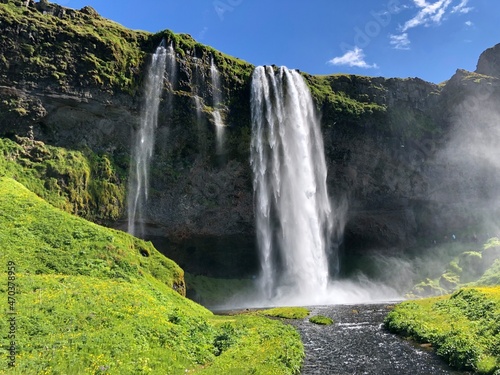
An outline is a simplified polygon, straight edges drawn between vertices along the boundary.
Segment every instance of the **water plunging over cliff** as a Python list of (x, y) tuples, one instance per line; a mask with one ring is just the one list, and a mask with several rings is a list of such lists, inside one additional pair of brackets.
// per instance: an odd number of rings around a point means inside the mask
[(174, 91), (177, 90), (175, 86), (177, 82), (177, 70), (178, 70), (176, 58), (176, 53), (174, 47), (171, 42), (167, 48), (166, 65), (167, 78), (168, 77), (169, 90), (167, 94), (168, 110), (171, 114), (173, 111), (173, 103)]
[(309, 90), (300, 74), (283, 67), (276, 70), (269, 66), (256, 68), (253, 74), (251, 98), (252, 121), (251, 162), (254, 178), (256, 228), (262, 270), (259, 280), (264, 297), (269, 300), (291, 296), (311, 301), (313, 296), (326, 294), (329, 277), (327, 253), (332, 227), (332, 214), (326, 184), (327, 174), (322, 137)]
[(214, 121), (216, 128), (216, 153), (219, 154), (223, 153), (224, 145), (224, 125), (220, 111), (219, 106), (222, 101), (221, 90), (220, 76), (212, 56), (210, 69), (213, 94), (213, 113)]
[(198, 126), (202, 125), (201, 124), (203, 107), (202, 106), (202, 99), (201, 97), (202, 93), (202, 89), (201, 87), (203, 83), (203, 79), (201, 70), (202, 68), (197, 58), (194, 58), (194, 78), (192, 83), (193, 89), (194, 94), (193, 99), (195, 103), (197, 123), (198, 121)]
[[(157, 126), (160, 100), (162, 92), (166, 67), (167, 55), (167, 50), (162, 42), (154, 54), (146, 76), (144, 101), (141, 116), (140, 127), (135, 137), (135, 144), (133, 149), (130, 179), (128, 191), (128, 232), (131, 234), (141, 236), (143, 235), (144, 215), (144, 209), (148, 198), (149, 180), (149, 170), (151, 158), (153, 154), (155, 135), (155, 130)], [(135, 228), (138, 223), (139, 229)]]

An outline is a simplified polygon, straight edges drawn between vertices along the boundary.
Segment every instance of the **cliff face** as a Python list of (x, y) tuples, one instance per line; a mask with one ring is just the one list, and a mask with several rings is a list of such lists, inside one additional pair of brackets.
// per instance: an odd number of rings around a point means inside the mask
[(479, 59), (477, 66), (476, 73), (484, 75), (496, 77), (500, 77), (500, 44), (488, 49), (482, 53)]
[[(198, 247), (184, 244), (184, 239), (202, 236), (222, 237), (238, 235), (243, 240), (246, 263), (255, 264), (251, 245), (254, 232), (252, 178), (249, 165), (251, 65), (197, 43), (187, 35), (176, 35), (168, 31), (153, 34), (131, 31), (102, 18), (89, 7), (78, 11), (52, 5), (21, 6), (14, 1), (2, 0), (0, 6), (0, 137), (27, 136), (32, 125), (35, 139), (52, 145), (74, 150), (84, 149), (109, 158), (114, 174), (124, 177), (113, 181), (126, 186), (133, 136), (139, 125), (143, 76), (150, 54), (163, 39), (174, 46), (176, 53), (175, 81), (165, 83), (152, 168), (150, 204), (147, 209), (149, 236), (169, 237), (169, 245), (180, 258), (189, 258)], [(488, 131), (495, 113), (495, 101), (499, 96), (498, 73), (496, 48), (481, 55), (477, 73), (460, 71), (445, 84), (437, 85), (417, 79), (392, 79), (342, 75), (319, 77), (304, 74), (321, 114), (329, 177), (329, 188), (335, 202), (339, 228), (345, 227), (345, 251), (407, 246), (420, 237), (437, 238), (473, 223), (462, 198), (486, 204), (498, 179), (494, 163), (464, 173), (465, 161), (450, 152), (450, 145), (460, 146), (455, 135), (477, 120), (479, 106), (487, 106), (489, 119), (483, 116), (481, 134)], [(226, 128), (226, 139), (222, 151), (217, 151), (213, 114), (214, 88), (210, 82), (210, 62), (212, 58), (221, 75), (222, 115)], [(126, 215), (123, 196), (116, 196), (116, 205), (122, 213), (120, 221), (111, 216), (112, 226), (121, 227)], [(228, 251), (238, 252), (232, 239), (214, 259), (226, 259)], [(201, 99), (201, 115), (197, 114), (195, 96)], [(245, 270), (245, 265), (230, 264), (233, 270)], [(219, 268), (230, 267), (223, 262), (216, 262)]]

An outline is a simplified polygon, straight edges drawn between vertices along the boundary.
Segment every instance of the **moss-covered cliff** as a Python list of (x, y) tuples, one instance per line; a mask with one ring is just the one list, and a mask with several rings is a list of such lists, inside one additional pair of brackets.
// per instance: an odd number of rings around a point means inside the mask
[[(251, 65), (196, 42), (189, 36), (163, 31), (154, 34), (129, 30), (100, 16), (92, 9), (73, 10), (43, 2), (24, 6), (24, 2), (1, 0), (0, 8), (0, 136), (16, 140), (18, 136), (44, 142), (44, 147), (55, 146), (80, 153), (87, 161), (73, 171), (74, 181), (87, 181), (87, 187), (81, 190), (37, 166), (38, 176), (49, 181), (42, 189), (59, 192), (66, 208), (93, 220), (110, 222), (119, 227), (125, 218), (125, 191), (134, 133), (139, 124), (144, 74), (151, 54), (162, 40), (174, 47), (176, 55), (175, 80), (165, 82), (152, 167), (151, 192), (147, 213), (149, 236), (168, 238), (168, 247), (188, 258), (200, 250), (185, 242), (186, 238), (209, 236), (213, 239), (236, 235), (245, 242), (244, 250), (235, 248), (230, 240), (212, 259), (213, 268), (226, 271), (228, 253), (245, 260), (239, 265), (231, 263), (231, 268), (241, 274), (255, 272), (252, 179), (248, 161), (251, 132), (250, 105)], [(402, 79), (345, 75), (315, 76), (303, 73), (315, 100), (321, 117), (329, 176), (329, 188), (338, 208), (339, 227), (345, 227), (345, 251), (375, 248), (408, 247), (420, 236), (429, 240), (478, 226), (484, 208), (489, 206), (499, 179), (496, 166), (490, 163), (474, 169), (475, 159), (458, 157), (452, 150), (460, 149), (468, 124), (479, 124), (479, 135), (487, 133), (496, 112), (495, 104), (500, 91), (495, 68), (496, 54), (494, 49), (482, 55), (477, 73), (460, 71), (447, 82), (437, 85), (416, 78)], [(221, 74), (221, 102), (218, 106), (227, 129), (223, 150), (217, 151), (214, 121), (214, 90), (209, 76), (211, 59)], [(20, 148), (6, 163), (22, 164), (26, 156)], [(201, 103), (201, 115), (197, 114), (196, 95)]]

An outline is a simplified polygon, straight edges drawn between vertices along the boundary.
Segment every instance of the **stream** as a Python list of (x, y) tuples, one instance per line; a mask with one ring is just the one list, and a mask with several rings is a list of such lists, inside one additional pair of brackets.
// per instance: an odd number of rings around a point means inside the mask
[(392, 304), (368, 304), (366, 305), (343, 305), (310, 307), (310, 316), (319, 315), (327, 316), (334, 320), (334, 324), (330, 326), (321, 326), (310, 323), (307, 318), (302, 321), (289, 321), (300, 333), (304, 344), (306, 355), (302, 371), (303, 375), (319, 374), (326, 375), (397, 375), (471, 374), (466, 372), (455, 371), (449, 368), (445, 362), (429, 349), (410, 342), (388, 332), (383, 329), (382, 323)]

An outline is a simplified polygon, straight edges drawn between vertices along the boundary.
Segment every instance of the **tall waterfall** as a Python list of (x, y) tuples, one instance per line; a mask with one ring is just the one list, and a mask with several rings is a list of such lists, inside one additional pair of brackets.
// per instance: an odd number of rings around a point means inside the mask
[[(143, 105), (141, 113), (141, 118), (140, 127), (135, 137), (135, 144), (133, 149), (130, 179), (128, 190), (128, 233), (140, 236), (144, 235), (144, 210), (148, 198), (150, 162), (153, 154), (155, 135), (155, 130), (157, 126), (160, 100), (162, 92), (166, 67), (167, 55), (168, 54), (163, 41), (154, 54), (145, 79), (145, 92)], [(139, 230), (135, 227), (139, 223)]]
[(212, 88), (213, 92), (213, 113), (214, 121), (216, 128), (216, 153), (219, 154), (223, 153), (224, 145), (224, 125), (220, 111), (219, 106), (222, 101), (220, 75), (214, 62), (213, 56), (211, 59), (211, 64), (210, 68)]
[(267, 299), (293, 297), (313, 302), (312, 297), (326, 293), (329, 277), (327, 252), (332, 229), (332, 212), (326, 186), (327, 173), (322, 136), (309, 89), (300, 74), (283, 67), (276, 70), (268, 66), (255, 68), (252, 79), (251, 103), (252, 117), (251, 164), (253, 170), (257, 237), (261, 262), (260, 286)]

